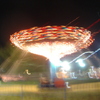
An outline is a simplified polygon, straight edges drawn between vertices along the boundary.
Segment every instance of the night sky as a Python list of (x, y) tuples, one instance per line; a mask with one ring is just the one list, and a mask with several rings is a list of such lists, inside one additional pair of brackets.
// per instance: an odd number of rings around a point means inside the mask
[[(30, 28), (36, 26), (54, 25), (66, 25), (73, 20), (78, 17), (79, 17), (77, 20), (70, 24), (71, 25), (81, 26), (86, 28), (97, 20), (100, 19), (100, 5), (99, 0), (91, 0), (91, 2), (83, 0), (45, 0), (4, 0), (0, 1), (0, 46), (4, 46), (8, 43), (10, 43), (9, 39), (11, 34), (12, 34), (17, 31)], [(100, 33), (99, 33), (94, 37), (96, 40), (93, 45), (92, 48), (97, 49), (100, 45)], [(94, 32), (100, 30), (100, 22), (99, 22), (88, 30)]]

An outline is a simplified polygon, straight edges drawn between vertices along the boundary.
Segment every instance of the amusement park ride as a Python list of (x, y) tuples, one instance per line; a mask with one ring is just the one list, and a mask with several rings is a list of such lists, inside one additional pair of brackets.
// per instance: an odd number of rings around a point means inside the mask
[(89, 47), (93, 42), (94, 41), (93, 36), (100, 32), (100, 30), (91, 34), (91, 33), (88, 29), (90, 28), (100, 21), (100, 19), (97, 20), (97, 21), (92, 24), (88, 27), (86, 28), (74, 26), (63, 26), (65, 25), (57, 26), (51, 26), (37, 27), (33, 27), (29, 29), (22, 30), (18, 32), (16, 32), (10, 36), (10, 40), (13, 44), (21, 49), (34, 54), (41, 55), (49, 59), (50, 63), (51, 80), (54, 81), (54, 80), (56, 76), (56, 71), (55, 69), (56, 65), (54, 64), (57, 60), (58, 64), (57, 66), (61, 66), (62, 65), (62, 61), (61, 63), (60, 58), (64, 57), (66, 55), (71, 55), (71, 54), (83, 49)]

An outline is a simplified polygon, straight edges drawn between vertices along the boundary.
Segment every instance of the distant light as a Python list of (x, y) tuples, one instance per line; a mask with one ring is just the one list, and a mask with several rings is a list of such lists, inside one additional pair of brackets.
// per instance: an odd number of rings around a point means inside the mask
[(55, 66), (61, 66), (61, 61), (58, 59), (50, 59), (50, 62)]
[(61, 65), (63, 68), (63, 69), (67, 71), (70, 70), (70, 67), (68, 62), (67, 61), (63, 61)]
[(85, 64), (82, 59), (78, 59), (76, 62), (81, 66), (79, 67), (85, 67)]

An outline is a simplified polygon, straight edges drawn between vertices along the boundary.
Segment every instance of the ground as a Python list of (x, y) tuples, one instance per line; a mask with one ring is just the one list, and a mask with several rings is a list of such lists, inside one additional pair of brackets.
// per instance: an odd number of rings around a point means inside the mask
[(38, 81), (17, 81), (15, 82), (1, 82), (0, 85), (0, 100), (56, 100), (54, 99), (61, 100), (63, 99), (68, 100), (90, 100), (92, 97), (92, 100), (99, 100), (100, 96), (99, 94), (100, 90), (100, 82), (93, 82), (79, 83), (77, 84), (73, 82), (71, 82), (70, 86), (71, 88), (67, 89), (69, 88), (40, 88), (39, 85)]

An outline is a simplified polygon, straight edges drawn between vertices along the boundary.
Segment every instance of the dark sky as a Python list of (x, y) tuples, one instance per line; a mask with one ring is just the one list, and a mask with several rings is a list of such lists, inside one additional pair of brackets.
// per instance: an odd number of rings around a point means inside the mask
[[(53, 25), (66, 25), (71, 21), (78, 17), (79, 17), (77, 20), (70, 24), (70, 25), (74, 25), (81, 26), (86, 28), (94, 22), (100, 18), (100, 5), (99, 0), (91, 0), (91, 2), (90, 2), (87, 0), (66, 0), (0, 0), (0, 46), (4, 46), (6, 43), (10, 42), (9, 39), (10, 35), (17, 31), (18, 31), (36, 26)], [(91, 32), (98, 31), (100, 28), (100, 22), (99, 22), (91, 28), (90, 29)], [(99, 44), (99, 35), (97, 35), (97, 42), (95, 43)]]

